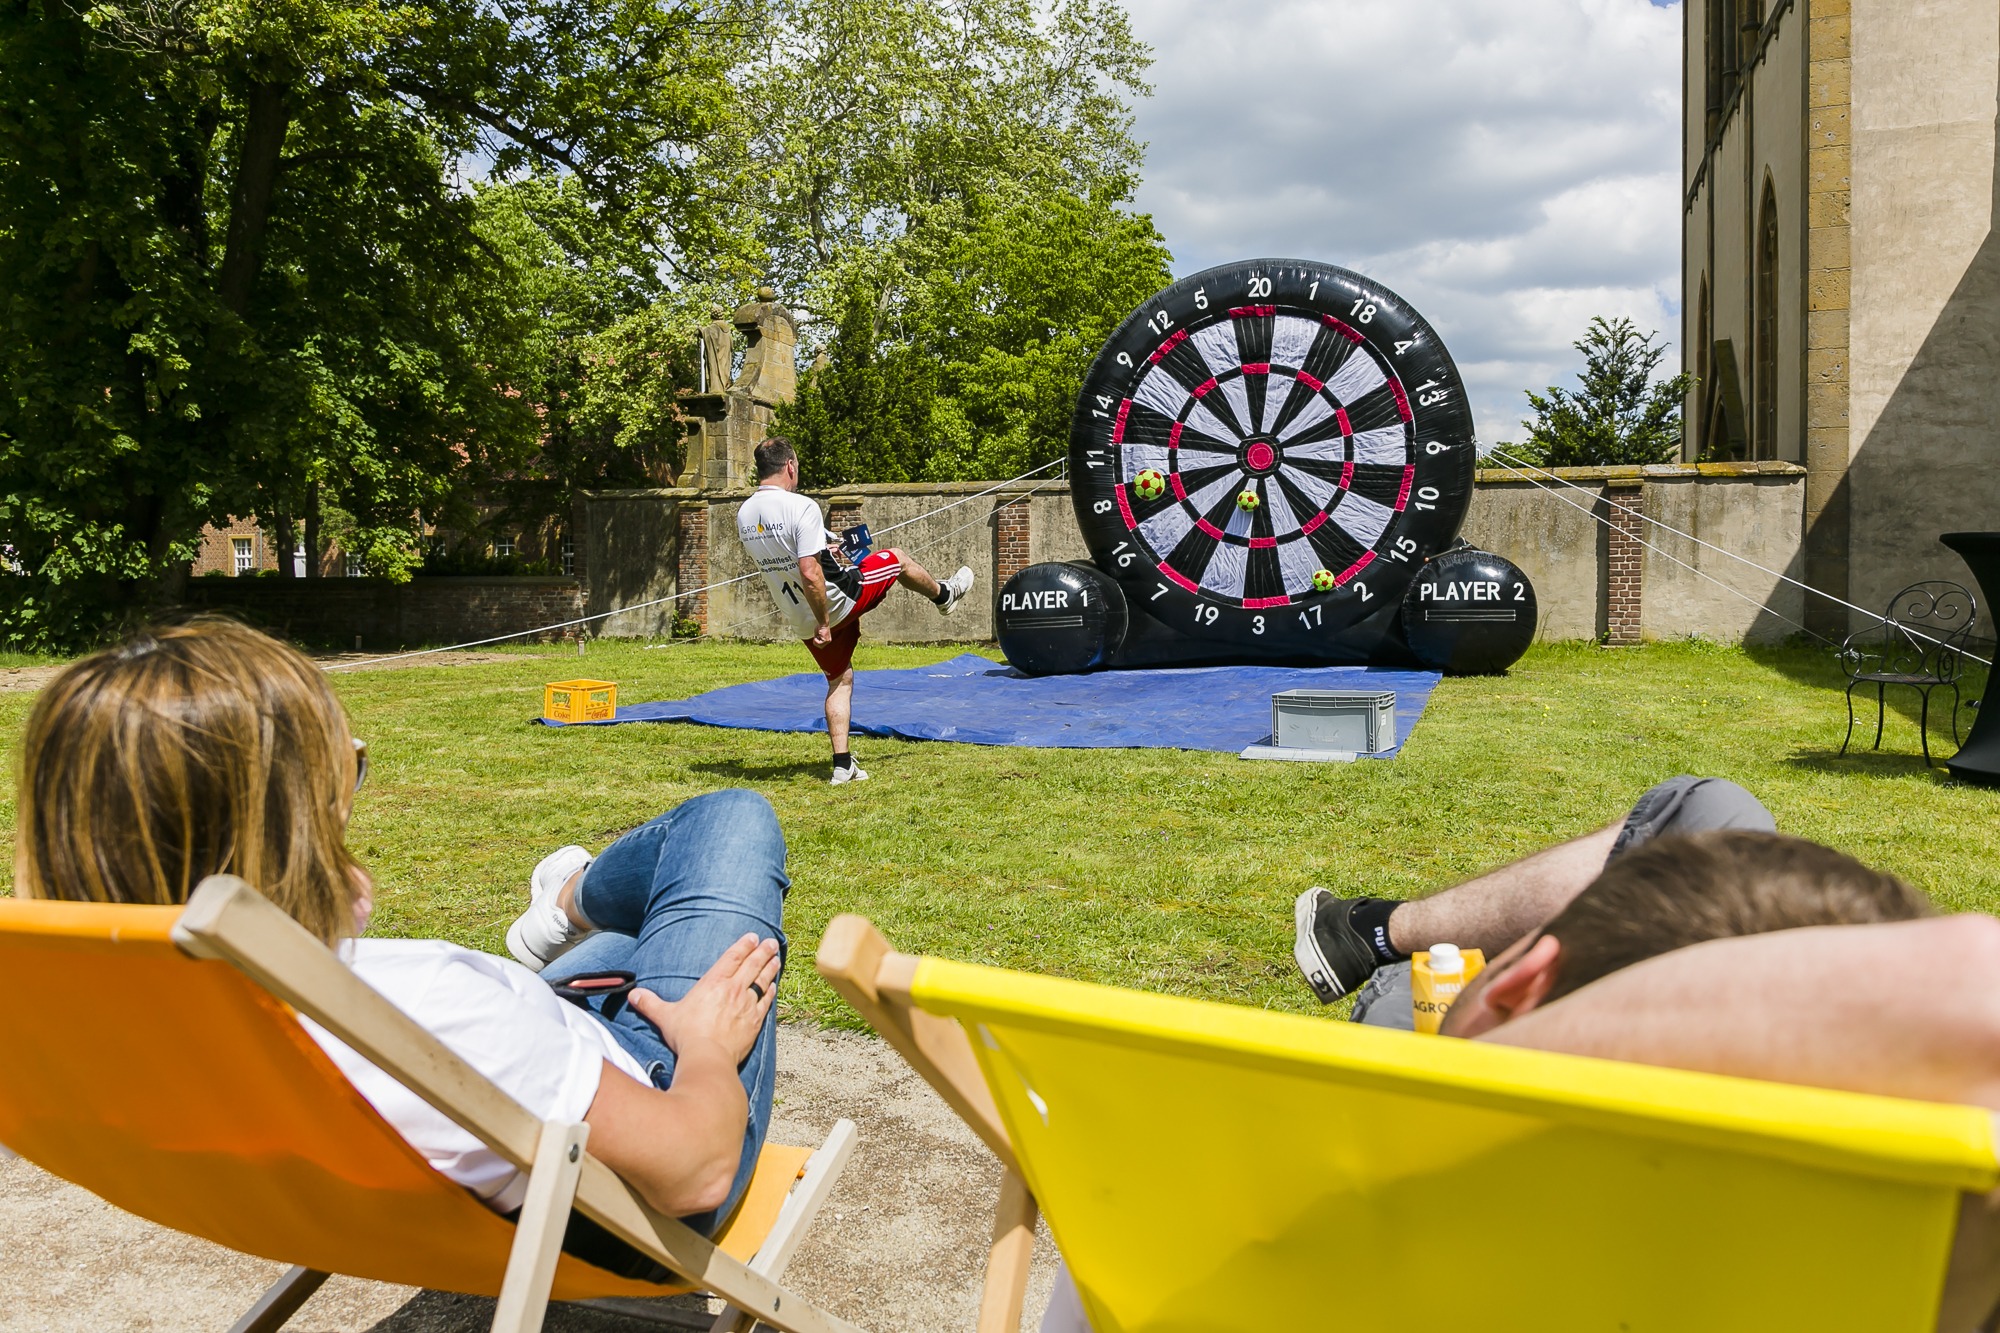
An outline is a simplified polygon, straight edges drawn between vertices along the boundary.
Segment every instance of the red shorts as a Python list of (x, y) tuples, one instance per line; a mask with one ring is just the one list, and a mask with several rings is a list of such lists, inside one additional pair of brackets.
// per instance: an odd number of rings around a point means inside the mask
[(861, 617), (880, 603), (895, 584), (903, 568), (899, 558), (893, 550), (879, 550), (867, 555), (859, 565), (860, 591), (849, 614), (833, 628), (831, 640), (823, 645), (806, 639), (807, 648), (830, 681), (852, 668), (852, 656), (859, 639)]

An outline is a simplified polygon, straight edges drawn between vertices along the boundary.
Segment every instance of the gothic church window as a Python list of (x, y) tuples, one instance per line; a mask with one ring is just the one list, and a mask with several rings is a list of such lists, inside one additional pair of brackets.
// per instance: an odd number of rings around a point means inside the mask
[(1752, 443), (1756, 459), (1776, 459), (1779, 455), (1777, 443), (1777, 279), (1779, 235), (1776, 200), (1771, 182), (1767, 179), (1762, 199), (1755, 260), (1754, 360), (1752, 390), (1754, 397)]
[(1709, 442), (1704, 433), (1708, 415), (1703, 408), (1711, 401), (1713, 392), (1710, 367), (1712, 337), (1712, 318), (1708, 276), (1702, 275), (1699, 292), (1698, 312), (1692, 348), (1695, 412), (1684, 415), (1684, 430), (1693, 436), (1685, 453), (1690, 460), (1706, 457), (1703, 451)]

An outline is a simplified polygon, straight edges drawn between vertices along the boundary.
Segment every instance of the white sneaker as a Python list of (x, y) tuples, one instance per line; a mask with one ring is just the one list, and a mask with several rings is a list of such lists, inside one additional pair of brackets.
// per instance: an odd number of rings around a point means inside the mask
[(538, 863), (530, 877), (531, 904), (508, 929), (505, 939), (509, 951), (518, 961), (539, 972), (593, 932), (576, 927), (558, 904), (559, 890), (576, 871), (589, 865), (594, 858), (581, 846), (569, 845), (552, 852)]
[(830, 785), (840, 785), (851, 782), (859, 782), (868, 780), (869, 774), (851, 761), (849, 766), (844, 768), (836, 768), (829, 779)]
[(974, 574), (970, 567), (961, 566), (955, 574), (943, 581), (941, 586), (947, 595), (945, 600), (939, 606), (941, 614), (951, 615), (957, 604), (972, 588), (974, 581)]

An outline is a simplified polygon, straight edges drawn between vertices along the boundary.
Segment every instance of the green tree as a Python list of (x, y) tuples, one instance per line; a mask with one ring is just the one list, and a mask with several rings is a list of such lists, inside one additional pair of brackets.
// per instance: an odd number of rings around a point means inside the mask
[(628, 229), (603, 225), (601, 210), (576, 177), (543, 174), (478, 190), (487, 234), (520, 284), (531, 317), (524, 358), (531, 369), (520, 386), (533, 403), (538, 433), (533, 452), (517, 466), (482, 480), (479, 495), (487, 525), (522, 532), (562, 519), (574, 487), (670, 485), (682, 462), (686, 428), (677, 409), (678, 396), (696, 386), (694, 329), (703, 320), (712, 285), (675, 281), (658, 262), (647, 238)]
[(844, 305), (844, 284), (855, 258), (931, 227), (949, 228), (989, 208), (1056, 191), (1119, 200), (1130, 196), (1141, 158), (1126, 98), (1148, 92), (1142, 77), (1150, 56), (1113, 0), (768, 0), (756, 55), (741, 74), (747, 200), (754, 206), (759, 247), (795, 307), (834, 320)]
[(812, 483), (1008, 476), (1061, 454), (1080, 381), (1102, 339), (1140, 301), (1170, 281), (1169, 255), (1150, 221), (1127, 210), (1143, 150), (1133, 137), (1128, 97), (1145, 93), (1146, 48), (1133, 35), (1123, 9), (1108, 0), (1064, 0), (1046, 7), (1020, 0), (778, 0), (745, 92), (761, 248), (827, 364), (808, 375), (781, 424), (798, 438)]
[(366, 550), (406, 549), (417, 524), (448, 512), (470, 482), (519, 465), (539, 444), (540, 308), (495, 215), (461, 179), (461, 163), (477, 163), (492, 182), (560, 172), (590, 201), (593, 228), (646, 238), (646, 270), (675, 272), (695, 256), (741, 253), (741, 223), (723, 202), (742, 167), (729, 154), (710, 164), (703, 150), (732, 121), (729, 78), (747, 28), (730, 0), (106, 0), (0, 0), (0, 486), (0, 537), (17, 577), (0, 581), (0, 636), (18, 643), (73, 644), (170, 584), (205, 520), (252, 513), (286, 532), (319, 509), (344, 511)]
[(1667, 349), (1656, 342), (1657, 331), (1641, 336), (1629, 319), (1594, 317), (1585, 336), (1572, 345), (1586, 358), (1577, 393), (1552, 385), (1545, 394), (1526, 392), (1537, 418), (1523, 423), (1530, 433), (1527, 443), (1507, 447), (1508, 452), (1527, 461), (1551, 467), (1662, 463), (1676, 459), (1682, 443), (1681, 407), (1690, 379), (1686, 373), (1655, 381), (1654, 377)]
[(1171, 281), (1168, 253), (1150, 221), (1108, 202), (1057, 194), (1024, 201), (955, 227), (927, 229), (870, 271), (852, 272), (846, 304), (825, 367), (806, 376), (797, 405), (781, 413), (781, 424), (797, 436), (811, 483), (1005, 478), (1065, 454), (1071, 416), (1084, 374), (1103, 341), (1135, 306)]

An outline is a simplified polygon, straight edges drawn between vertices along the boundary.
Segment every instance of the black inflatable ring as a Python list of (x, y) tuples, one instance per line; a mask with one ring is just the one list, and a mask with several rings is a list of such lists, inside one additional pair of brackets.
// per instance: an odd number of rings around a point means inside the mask
[(1363, 617), (1398, 601), (1427, 557), (1451, 544), (1470, 502), (1476, 458), (1472, 420), (1458, 372), (1433, 328), (1396, 294), (1342, 267), (1272, 258), (1223, 266), (1188, 277), (1155, 296), (1126, 319), (1093, 361), (1071, 426), (1070, 475), (1078, 521), (1097, 565), (1118, 579), (1132, 605), (1182, 633), (1309, 653)]

